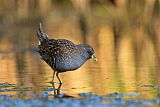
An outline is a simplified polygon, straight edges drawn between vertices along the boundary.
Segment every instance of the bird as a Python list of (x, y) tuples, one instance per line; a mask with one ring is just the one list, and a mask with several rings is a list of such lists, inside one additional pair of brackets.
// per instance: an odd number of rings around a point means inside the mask
[(59, 76), (59, 73), (62, 73), (68, 71), (73, 71), (81, 67), (87, 60), (92, 59), (96, 61), (97, 61), (97, 59), (94, 53), (94, 49), (89, 45), (87, 44), (76, 44), (66, 39), (53, 39), (49, 38), (47, 34), (45, 32), (42, 27), (42, 23), (39, 23), (39, 28), (38, 26), (37, 34), (39, 41), (38, 48), (38, 52), (40, 55), (42, 60), (43, 60), (52, 68), (53, 72), (53, 77), (51, 82), (54, 82), (54, 78), (56, 74), (57, 80), (58, 78), (60, 84), (62, 84), (62, 81)]

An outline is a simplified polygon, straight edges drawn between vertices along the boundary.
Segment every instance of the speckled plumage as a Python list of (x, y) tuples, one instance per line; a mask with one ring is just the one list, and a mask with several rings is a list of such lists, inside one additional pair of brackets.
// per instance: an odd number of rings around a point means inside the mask
[(65, 39), (49, 39), (47, 34), (45, 33), (44, 32), (40, 24), (37, 34), (39, 39), (39, 46), (38, 44), (39, 51), (38, 51), (44, 61), (55, 71), (57, 71), (57, 73), (61, 73), (62, 72), (75, 70), (82, 66), (87, 60), (91, 58), (91, 57), (94, 53), (94, 51), (92, 47), (87, 44), (81, 44), (77, 45), (70, 41)]

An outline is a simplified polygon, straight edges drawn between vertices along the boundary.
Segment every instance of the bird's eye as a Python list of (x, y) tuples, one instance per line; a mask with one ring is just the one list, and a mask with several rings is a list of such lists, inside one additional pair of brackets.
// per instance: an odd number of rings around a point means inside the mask
[(86, 51), (89, 53), (91, 53), (91, 50)]

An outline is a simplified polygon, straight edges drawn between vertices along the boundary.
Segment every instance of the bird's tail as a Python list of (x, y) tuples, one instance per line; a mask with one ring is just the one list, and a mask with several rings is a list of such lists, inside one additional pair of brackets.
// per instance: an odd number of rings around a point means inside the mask
[(42, 24), (40, 22), (39, 27), (37, 33), (37, 35), (41, 44), (42, 41), (48, 40), (48, 35), (44, 32), (42, 28)]

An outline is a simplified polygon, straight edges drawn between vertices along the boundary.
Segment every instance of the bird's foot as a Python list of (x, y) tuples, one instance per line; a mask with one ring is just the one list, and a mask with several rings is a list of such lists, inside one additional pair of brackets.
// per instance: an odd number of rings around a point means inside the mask
[(52, 81), (54, 80), (50, 81), (47, 83), (53, 84), (56, 82)]

